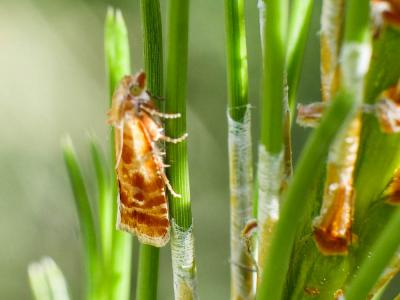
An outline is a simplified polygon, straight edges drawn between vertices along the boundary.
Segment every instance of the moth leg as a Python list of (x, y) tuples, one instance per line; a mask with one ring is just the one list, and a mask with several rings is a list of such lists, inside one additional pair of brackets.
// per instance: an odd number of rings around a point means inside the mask
[(188, 133), (183, 134), (181, 137), (176, 138), (172, 138), (167, 136), (161, 135), (160, 134), (159, 139), (164, 141), (167, 142), (175, 144), (179, 143), (183, 141), (188, 137)]
[(161, 172), (161, 175), (167, 188), (172, 195), (176, 198), (182, 198), (182, 196), (174, 191), (170, 183), (168, 178), (167, 177), (164, 172)]
[(150, 108), (143, 105), (140, 108), (152, 116), (155, 116), (166, 119), (174, 119), (182, 117), (180, 113), (164, 113), (160, 112), (155, 109)]

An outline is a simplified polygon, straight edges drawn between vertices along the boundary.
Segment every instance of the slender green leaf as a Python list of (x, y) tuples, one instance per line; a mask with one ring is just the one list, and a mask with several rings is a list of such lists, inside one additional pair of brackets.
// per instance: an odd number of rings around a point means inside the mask
[(69, 300), (70, 298), (68, 292), (67, 285), (63, 274), (59, 268), (51, 258), (47, 257), (36, 263), (31, 263), (28, 268), (29, 279), (33, 294), (36, 300)]
[(98, 236), (96, 231), (90, 202), (80, 167), (71, 139), (67, 135), (62, 142), (62, 146), (64, 158), (74, 196), (75, 204), (81, 230), (85, 255), (84, 258), (86, 277), (86, 282), (87, 288), (86, 295), (87, 299), (95, 299), (96, 291), (95, 292), (98, 266), (98, 259), (99, 247), (97, 237)]
[(400, 208), (396, 208), (395, 212), (383, 231), (370, 249), (368, 257), (356, 273), (345, 292), (346, 299), (357, 300), (362, 300), (367, 298), (369, 292), (377, 281), (384, 270), (400, 246), (400, 237), (399, 233), (400, 223)]
[(113, 229), (114, 222), (112, 214), (114, 201), (112, 201), (111, 194), (111, 188), (108, 173), (109, 169), (107, 167), (105, 158), (100, 147), (95, 139), (91, 137), (90, 147), (92, 160), (95, 170), (97, 183), (98, 199), (98, 216), (100, 229), (102, 253), (104, 264), (108, 263), (111, 256), (112, 240)]

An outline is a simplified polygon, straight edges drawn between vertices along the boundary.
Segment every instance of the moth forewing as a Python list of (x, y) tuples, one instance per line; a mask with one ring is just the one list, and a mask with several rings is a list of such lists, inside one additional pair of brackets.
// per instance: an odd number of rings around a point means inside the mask
[(169, 240), (170, 224), (168, 216), (168, 204), (165, 187), (169, 184), (164, 172), (164, 165), (158, 148), (157, 141), (163, 138), (163, 128), (157, 114), (148, 113), (157, 111), (150, 95), (146, 90), (145, 75), (142, 71), (133, 76), (125, 76), (121, 81), (113, 96), (112, 106), (109, 116), (109, 121), (115, 128), (115, 141), (116, 169), (119, 189), (118, 202), (117, 228), (137, 235), (140, 242), (158, 247), (164, 246)]
[(154, 148), (156, 147), (149, 138), (149, 134), (143, 124), (139, 117), (124, 122), (124, 127), (123, 141), (119, 143), (119, 128), (115, 132), (116, 146), (121, 143), (122, 149), (115, 149), (121, 151), (121, 159), (117, 169), (117, 174), (119, 186), (118, 211), (119, 218), (117, 224), (118, 228), (137, 235), (140, 242), (159, 247), (163, 246), (169, 241), (169, 225), (167, 200), (165, 190), (165, 184), (161, 175), (164, 171), (156, 156)]

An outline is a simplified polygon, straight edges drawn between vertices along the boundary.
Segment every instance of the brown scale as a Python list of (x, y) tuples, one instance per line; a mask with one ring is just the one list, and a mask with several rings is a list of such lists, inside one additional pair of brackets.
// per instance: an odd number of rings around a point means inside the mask
[(312, 297), (316, 297), (320, 295), (320, 290), (318, 288), (314, 287), (305, 287), (304, 289), (304, 293), (308, 296)]
[(397, 169), (394, 174), (391, 180), (385, 190), (383, 194), (383, 197), (387, 203), (395, 205), (400, 205), (400, 169)]
[(343, 289), (339, 289), (335, 291), (334, 296), (334, 300), (336, 300), (343, 299), (344, 297), (344, 293)]
[[(332, 99), (338, 88), (340, 80), (339, 54), (343, 30), (343, 21), (345, 4), (345, 0), (340, 0), (335, 2), (335, 8), (333, 12), (332, 7), (323, 5), (323, 10), (325, 10), (329, 7), (330, 11), (330, 26), (329, 24), (330, 29), (326, 28), (328, 26), (322, 26), (320, 41), (321, 71), (321, 86), (322, 98), (325, 103)], [(321, 22), (324, 24), (328, 19)]]
[(322, 206), (320, 214), (313, 222), (315, 242), (321, 252), (325, 255), (345, 255), (348, 251), (348, 247), (352, 241), (353, 235), (351, 230), (352, 228), (354, 204), (353, 172), (356, 159), (359, 140), (359, 135), (361, 123), (359, 117), (356, 117), (351, 123), (338, 145), (333, 145), (333, 151), (328, 159), (327, 170), (327, 176), (325, 184)]
[[(343, 255), (347, 254), (349, 245), (353, 242), (355, 237), (351, 232), (352, 228), (354, 209), (354, 199), (353, 176), (357, 153), (361, 123), (360, 114), (356, 115), (341, 140), (340, 144), (334, 144), (330, 151), (334, 153), (332, 158), (328, 159), (327, 168), (327, 174), (321, 211), (319, 216), (313, 221), (313, 231), (316, 244), (319, 250), (325, 255)], [(308, 105), (299, 107), (297, 122), (303, 126), (309, 126), (313, 127), (317, 126), (326, 107), (326, 103), (314, 103)]]
[[(381, 27), (384, 24), (379, 24), (383, 21), (385, 23), (398, 28), (400, 27), (400, 0), (372, 0), (372, 10), (377, 18), (376, 22), (378, 27)], [(379, 34), (379, 28), (377, 28), (377, 31), (375, 35)]]
[(353, 197), (347, 192), (345, 187), (340, 187), (336, 192), (335, 199), (324, 215), (320, 216), (321, 220), (319, 224), (314, 227), (314, 237), (317, 245), (321, 252), (327, 255), (345, 254), (348, 250), (347, 248), (351, 241), (352, 237), (351, 229), (352, 219)]
[(298, 104), (297, 106), (297, 110), (298, 110), (296, 122), (301, 126), (306, 127), (317, 127), (319, 124), (326, 107), (326, 102), (316, 102), (314, 103), (308, 104), (306, 105), (302, 104)]
[(381, 130), (385, 133), (396, 133), (400, 132), (400, 80), (397, 84), (392, 86), (386, 90), (379, 96), (380, 100), (376, 105), (376, 113), (380, 126)]
[(165, 188), (166, 185), (174, 197), (181, 197), (172, 190), (165, 173), (161, 155), (156, 143), (160, 140), (176, 143), (182, 141), (186, 136), (176, 139), (165, 137), (159, 118), (178, 118), (179, 114), (163, 114), (157, 111), (149, 93), (145, 90), (145, 72), (140, 72), (134, 76), (125, 76), (118, 87), (113, 96), (113, 102), (109, 117), (109, 123), (115, 127), (115, 141), (116, 167), (119, 190), (117, 227), (136, 235), (140, 242), (158, 247), (164, 246), (169, 240), (170, 223), (168, 216), (168, 205)]
[[(400, 80), (398, 83), (390, 87), (381, 93), (378, 97), (378, 101), (373, 105), (362, 105), (360, 111), (367, 113), (374, 113), (379, 123), (381, 131), (388, 134), (400, 132)], [(326, 102), (318, 102), (305, 105), (300, 103), (297, 107), (298, 112), (296, 121), (300, 126), (307, 127), (317, 127), (319, 124), (323, 114), (327, 107)]]

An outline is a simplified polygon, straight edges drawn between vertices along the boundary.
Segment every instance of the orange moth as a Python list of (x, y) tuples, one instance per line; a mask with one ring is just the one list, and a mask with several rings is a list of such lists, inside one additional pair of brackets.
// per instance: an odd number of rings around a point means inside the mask
[(165, 137), (161, 118), (179, 118), (181, 114), (164, 114), (157, 110), (150, 94), (146, 89), (146, 74), (142, 71), (134, 75), (127, 75), (122, 79), (113, 96), (108, 122), (115, 128), (115, 142), (116, 168), (119, 191), (118, 202), (117, 228), (135, 234), (142, 243), (158, 247), (164, 246), (169, 240), (170, 223), (168, 216), (168, 204), (165, 187), (169, 189), (173, 197), (182, 197), (173, 191), (165, 174), (162, 153), (157, 142), (162, 141), (177, 143), (185, 139), (188, 134), (176, 139)]

